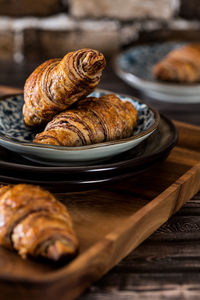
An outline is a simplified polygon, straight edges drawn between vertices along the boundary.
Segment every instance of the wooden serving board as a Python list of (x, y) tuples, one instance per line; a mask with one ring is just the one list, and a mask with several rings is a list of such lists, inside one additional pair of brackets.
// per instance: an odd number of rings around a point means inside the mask
[(200, 127), (178, 122), (174, 122), (179, 130), (179, 143), (171, 152), (167, 160), (138, 176), (119, 182), (115, 185), (109, 186), (105, 189), (63, 194), (56, 194), (57, 198), (66, 204), (73, 218), (80, 243), (80, 253), (71, 263), (64, 265), (55, 265), (29, 260), (22, 260), (17, 254), (0, 247), (0, 299), (35, 299), (39, 300), (45, 297), (49, 300), (60, 299), (74, 299), (84, 291), (94, 281), (98, 279), (109, 270), (148, 237), (200, 189)]

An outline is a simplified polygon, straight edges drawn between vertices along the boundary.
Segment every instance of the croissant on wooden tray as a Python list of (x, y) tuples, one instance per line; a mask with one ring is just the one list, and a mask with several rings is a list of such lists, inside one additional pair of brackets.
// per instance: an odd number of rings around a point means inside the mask
[(131, 136), (133, 130), (137, 123), (137, 111), (131, 103), (127, 101), (123, 102), (115, 94), (108, 94), (110, 95), (105, 95), (99, 98), (91, 97), (86, 98), (76, 103), (74, 107), (63, 112), (56, 116), (52, 121), (48, 123), (44, 131), (36, 135), (34, 142), (36, 143), (67, 146), (80, 146), (92, 144), (124, 138)]
[(174, 50), (173, 50), (161, 61), (155, 65), (153, 69), (153, 73), (156, 78), (160, 80), (176, 82), (194, 83), (200, 81), (200, 44), (190, 44)]
[(10, 185), (0, 188), (0, 245), (8, 248), (17, 250), (20, 255), (25, 259), (27, 255), (34, 257), (43, 257), (55, 261), (63, 258), (68, 259), (72, 258), (77, 253), (78, 242), (74, 232), (71, 218), (66, 208), (49, 192), (40, 188), (41, 187), (25, 184), (20, 184), (13, 186)]
[(45, 124), (53, 118), (53, 116), (62, 111), (81, 98), (85, 97), (95, 89), (99, 82), (105, 65), (105, 57), (98, 51), (90, 49), (82, 49), (77, 51), (66, 54), (63, 59), (51, 59), (45, 62), (37, 68), (35, 70), (26, 81), (24, 88), (24, 99), (25, 103), (23, 109), (24, 121), (26, 125), (31, 127), (38, 126)]

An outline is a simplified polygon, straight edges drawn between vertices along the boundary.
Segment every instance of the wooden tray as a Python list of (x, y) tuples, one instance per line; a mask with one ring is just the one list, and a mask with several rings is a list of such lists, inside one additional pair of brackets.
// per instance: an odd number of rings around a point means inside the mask
[(80, 243), (80, 253), (69, 265), (54, 265), (41, 263), (30, 260), (23, 260), (16, 254), (0, 247), (0, 299), (42, 299), (48, 296), (48, 300), (59, 299), (73, 299), (82, 293), (91, 283), (99, 278), (115, 265), (131, 251), (150, 235), (200, 189), (200, 128), (185, 123), (175, 122), (179, 130), (179, 143), (171, 152), (166, 161), (139, 176), (111, 186), (104, 190), (96, 190), (85, 192), (57, 195), (69, 208), (73, 218)]

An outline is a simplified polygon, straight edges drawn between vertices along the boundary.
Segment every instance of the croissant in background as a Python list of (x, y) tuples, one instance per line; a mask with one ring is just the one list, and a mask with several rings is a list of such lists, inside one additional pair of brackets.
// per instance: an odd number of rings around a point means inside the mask
[(38, 186), (23, 184), (19, 184), (14, 186), (5, 186), (0, 189), (0, 244), (5, 247), (17, 250), (20, 255), (24, 258), (28, 255), (35, 257), (44, 257), (48, 259), (56, 261), (62, 258), (70, 259), (77, 253), (78, 242), (73, 229), (71, 218), (66, 208), (49, 192), (42, 189)]
[(200, 81), (200, 44), (190, 44), (177, 49), (171, 51), (164, 59), (154, 66), (153, 73), (156, 78), (160, 80), (177, 82), (181, 82), (192, 83)]
[(110, 95), (105, 95), (99, 98), (89, 97), (76, 103), (74, 108), (61, 113), (55, 117), (52, 121), (48, 123), (44, 131), (36, 135), (34, 142), (36, 143), (67, 146), (80, 146), (104, 142), (128, 137), (133, 133), (133, 129), (137, 123), (137, 111), (131, 103), (127, 101), (121, 101), (115, 94), (108, 94)]
[(35, 70), (26, 81), (24, 88), (24, 99), (25, 103), (23, 107), (24, 122), (28, 126), (33, 127), (45, 124), (53, 118), (53, 116), (62, 111), (81, 98), (85, 97), (95, 89), (99, 82), (106, 63), (103, 55), (98, 51), (90, 49), (82, 49), (77, 51), (66, 54), (63, 59), (51, 59), (45, 62), (37, 68)]

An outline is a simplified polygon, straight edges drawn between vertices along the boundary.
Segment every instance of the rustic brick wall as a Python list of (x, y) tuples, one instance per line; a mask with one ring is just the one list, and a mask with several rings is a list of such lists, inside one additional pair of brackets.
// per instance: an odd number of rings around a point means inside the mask
[(135, 18), (153, 18), (166, 19), (171, 18), (174, 14), (176, 7), (177, 1), (171, 0), (122, 0), (100, 0), (102, 1), (96, 0), (70, 0), (70, 11), (73, 16), (80, 17), (103, 17), (116, 18), (122, 20), (131, 20)]
[(107, 55), (111, 55), (117, 51), (122, 47), (138, 40), (147, 41), (157, 38), (164, 39), (169, 37), (171, 30), (180, 31), (179, 37), (185, 36), (185, 30), (189, 30), (188, 37), (199, 37), (198, 33), (200, 29), (200, 0), (194, 0), (100, 0), (0, 0), (0, 59), (8, 60), (12, 59), (20, 63), (23, 60), (40, 61), (52, 57), (61, 57), (68, 51), (86, 47), (96, 48), (102, 51)]

